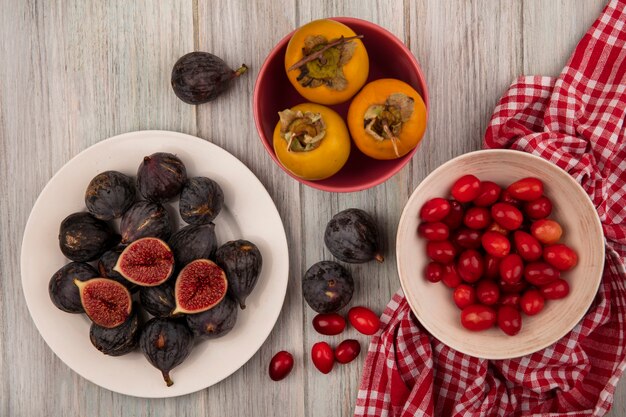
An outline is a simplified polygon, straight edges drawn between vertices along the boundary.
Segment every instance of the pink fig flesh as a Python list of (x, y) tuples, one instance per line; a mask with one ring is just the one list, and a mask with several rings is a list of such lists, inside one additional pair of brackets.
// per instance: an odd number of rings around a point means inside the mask
[(228, 286), (226, 276), (223, 270), (213, 262), (207, 259), (198, 259), (190, 263), (182, 269), (177, 278), (175, 286), (175, 291), (176, 307), (172, 314), (184, 313), (191, 314), (199, 313), (210, 309), (219, 303), (225, 297)]
[(113, 269), (119, 273), (129, 281), (141, 286), (156, 286), (161, 284), (169, 278), (174, 268), (174, 260), (173, 253), (167, 244), (158, 238), (148, 237), (134, 241), (126, 247), (119, 257), (117, 263)]
[(107, 328), (113, 328), (125, 322), (130, 315), (132, 307), (132, 302), (130, 293), (125, 286), (113, 280), (104, 278), (96, 278), (85, 281), (74, 280), (74, 284), (78, 287), (80, 295), (81, 303), (89, 318), (98, 325)]

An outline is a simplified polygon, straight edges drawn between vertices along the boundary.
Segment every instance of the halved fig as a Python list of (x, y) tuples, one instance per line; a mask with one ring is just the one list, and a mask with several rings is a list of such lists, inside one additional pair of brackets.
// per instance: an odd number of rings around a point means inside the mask
[(228, 287), (226, 276), (223, 270), (213, 262), (207, 259), (199, 259), (191, 262), (181, 270), (176, 280), (174, 295), (175, 293), (176, 307), (172, 313), (173, 315), (181, 313), (190, 314), (194, 314), (209, 310), (222, 301), (226, 294)]
[(133, 283), (142, 286), (156, 286), (165, 282), (172, 274), (174, 267), (174, 257), (171, 249), (165, 242), (157, 238), (147, 237), (135, 241), (126, 247), (119, 257), (117, 262), (113, 270), (119, 272), (124, 278)]
[(74, 284), (78, 287), (82, 306), (90, 319), (99, 326), (106, 328), (112, 328), (123, 324), (128, 318), (131, 313), (132, 307), (132, 301), (130, 293), (126, 287), (116, 281), (105, 278), (96, 278), (85, 281), (74, 279)]

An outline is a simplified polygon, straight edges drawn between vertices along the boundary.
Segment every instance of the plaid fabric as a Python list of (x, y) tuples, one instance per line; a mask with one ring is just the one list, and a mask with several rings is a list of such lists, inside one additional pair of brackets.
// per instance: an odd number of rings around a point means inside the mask
[(626, 0), (612, 0), (579, 43), (559, 78), (537, 77), (522, 77), (515, 81), (497, 105), (486, 133), (484, 146), (488, 148), (510, 148), (539, 155), (570, 173), (585, 189), (597, 208), (604, 229), (607, 245), (604, 275), (598, 294), (586, 315), (571, 332), (552, 346), (530, 355), (510, 360), (494, 361), (479, 359), (457, 352), (430, 336), (414, 317), (401, 291), (394, 295), (382, 316), (383, 330), (372, 338), (356, 403), (355, 416), (459, 416), (601, 416), (610, 409), (616, 384), (626, 365), (626, 223), (626, 133), (624, 127), (626, 112)]

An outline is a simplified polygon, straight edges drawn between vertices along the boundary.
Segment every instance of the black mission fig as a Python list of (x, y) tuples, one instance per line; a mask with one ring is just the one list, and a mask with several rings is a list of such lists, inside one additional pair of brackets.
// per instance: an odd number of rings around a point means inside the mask
[(193, 177), (188, 180), (181, 192), (179, 204), (179, 211), (182, 219), (189, 224), (206, 224), (212, 222), (222, 209), (224, 201), (224, 196), (221, 188), (218, 183), (209, 178), (203, 177)]
[(140, 324), (137, 311), (137, 306), (134, 306), (130, 316), (121, 324), (112, 328), (102, 327), (93, 322), (90, 328), (90, 340), (94, 347), (106, 355), (115, 356), (120, 356), (128, 353), (136, 349), (139, 343), (140, 328)]
[(348, 304), (352, 297), (354, 290), (354, 282), (350, 272), (338, 263), (331, 261), (320, 261), (309, 268), (306, 272), (302, 282), (303, 295), (306, 301), (313, 310), (319, 313), (332, 313), (339, 310)]
[(61, 251), (69, 260), (80, 262), (86, 262), (95, 260), (108, 250), (119, 242), (119, 237), (107, 222), (95, 218), (92, 214), (85, 212), (79, 212), (68, 215), (61, 223), (58, 237)]
[(130, 207), (134, 203), (136, 192), (134, 180), (132, 178), (117, 171), (105, 171), (95, 176), (90, 182), (85, 193), (85, 204), (89, 212), (99, 219), (104, 220), (110, 220), (122, 216)]
[(137, 188), (141, 195), (146, 199), (153, 202), (162, 203), (173, 199), (180, 194), (183, 186), (187, 179), (186, 168), (182, 161), (174, 154), (163, 152), (157, 152), (144, 158), (138, 169), (137, 176)]
[(343, 262), (352, 263), (363, 263), (375, 259), (379, 262), (383, 262), (384, 259), (381, 252), (379, 232), (376, 224), (373, 218), (366, 212), (360, 209), (351, 208), (342, 211), (336, 214), (329, 222), (326, 227), (324, 235), (324, 241), (327, 247), (334, 256)]
[(176, 305), (174, 294), (174, 287), (173, 283), (170, 279), (163, 284), (157, 286), (141, 287), (139, 291), (139, 299), (142, 306), (146, 311), (156, 317), (169, 317), (174, 309)]
[(153, 318), (146, 323), (140, 335), (140, 347), (145, 356), (152, 365), (161, 371), (167, 386), (171, 386), (174, 383), (170, 376), (170, 371), (174, 368), (182, 363), (188, 356), (192, 350), (194, 339), (193, 334), (184, 320), (180, 320), (168, 318)]
[(223, 336), (230, 332), (235, 325), (237, 320), (238, 304), (229, 296), (225, 296), (221, 302), (209, 310), (196, 314), (192, 314), (186, 315), (187, 324), (196, 337), (211, 339), (218, 338)]
[(174, 258), (179, 269), (190, 263), (192, 261), (198, 259), (214, 259), (215, 252), (217, 248), (217, 240), (215, 232), (215, 225), (212, 223), (204, 225), (189, 225), (182, 228), (172, 235), (168, 243), (174, 254)]
[(171, 76), (171, 84), (176, 96), (186, 103), (191, 104), (200, 104), (213, 100), (228, 88), (231, 82), (236, 78), (246, 72), (247, 68), (245, 64), (234, 72), (222, 59), (208, 52), (194, 51), (183, 56), (174, 64)]
[(54, 305), (61, 310), (70, 313), (83, 313), (84, 309), (81, 303), (78, 287), (74, 283), (74, 279), (85, 281), (99, 276), (99, 272), (87, 263), (71, 262), (62, 267), (54, 273), (49, 282), (49, 295)]
[(217, 264), (225, 271), (228, 282), (228, 292), (239, 304), (242, 309), (244, 309), (246, 299), (255, 287), (261, 272), (262, 266), (262, 256), (259, 250), (255, 244), (246, 240), (235, 240), (226, 243), (218, 248), (215, 255)]
[(139, 201), (131, 206), (127, 212), (122, 216), (120, 225), (121, 241), (124, 245), (145, 237), (155, 237), (167, 241), (172, 233), (170, 218), (168, 211), (160, 204), (147, 201)]

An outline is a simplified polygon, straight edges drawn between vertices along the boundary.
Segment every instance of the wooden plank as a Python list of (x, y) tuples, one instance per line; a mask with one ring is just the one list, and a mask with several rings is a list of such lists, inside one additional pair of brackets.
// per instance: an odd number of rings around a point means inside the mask
[[(281, 315), (269, 338), (257, 354), (233, 376), (202, 393), (208, 415), (300, 415), (304, 414), (304, 367), (302, 325), (302, 298), (299, 276), (304, 241), (301, 226), (300, 186), (273, 163), (260, 142), (255, 128), (251, 105), (253, 87), (260, 68), (269, 51), (283, 36), (294, 28), (295, 2), (236, 2), (225, 0), (197, 3), (198, 49), (210, 52), (222, 58), (233, 68), (245, 62), (250, 68), (249, 72), (234, 82), (230, 90), (214, 101), (198, 107), (198, 131), (200, 136), (226, 149), (245, 163), (259, 178), (273, 197), (285, 226), (289, 244), (290, 272), (288, 291)], [(271, 357), (280, 350), (289, 350), (294, 356), (296, 365), (287, 379), (278, 383), (272, 382), (267, 375), (267, 368)]]
[[(193, 48), (192, 7), (187, 1), (154, 2), (148, 1), (125, 2), (4, 1), (0, 18), (3, 71), (0, 80), (0, 188), (2, 192), (0, 226), (1, 263), (0, 306), (2, 317), (0, 321), (1, 359), (0, 372), (4, 381), (0, 389), (0, 414), (4, 416), (48, 415), (94, 415), (105, 416), (154, 414), (163, 412), (173, 415), (183, 399), (169, 402), (137, 400), (102, 389), (75, 374), (55, 356), (39, 336), (28, 313), (21, 289), (19, 262), (22, 233), (30, 210), (38, 194), (50, 177), (66, 162), (81, 150), (111, 135), (138, 129), (169, 129), (195, 134), (195, 113), (175, 98), (168, 86), (171, 65), (182, 52)], [(46, 285), (48, 277), (42, 277), (42, 284)]]
[(558, 76), (580, 39), (599, 15), (607, 2), (605, 0), (579, 1), (556, 0), (556, 1), (525, 0), (523, 11), (523, 59), (524, 73), (530, 75)]

